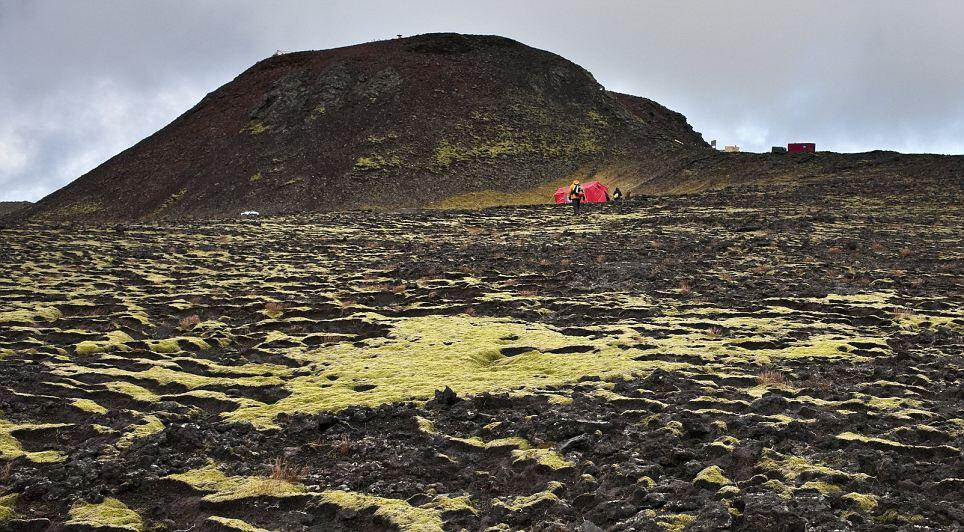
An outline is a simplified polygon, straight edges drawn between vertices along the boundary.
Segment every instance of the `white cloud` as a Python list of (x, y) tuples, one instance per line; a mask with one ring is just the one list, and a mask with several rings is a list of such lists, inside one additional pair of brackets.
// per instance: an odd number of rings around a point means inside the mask
[(0, 175), (11, 174), (22, 172), (26, 167), (32, 156), (27, 150), (26, 142), (21, 136), (16, 133), (10, 125), (0, 126)]

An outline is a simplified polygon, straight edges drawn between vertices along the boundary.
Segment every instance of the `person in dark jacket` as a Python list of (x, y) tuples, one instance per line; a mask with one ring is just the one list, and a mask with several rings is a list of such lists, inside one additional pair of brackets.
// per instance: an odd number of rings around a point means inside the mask
[(578, 180), (574, 180), (570, 186), (569, 193), (569, 201), (573, 204), (574, 214), (578, 214), (580, 209), (581, 202), (584, 201), (586, 196), (583, 188)]
[(618, 203), (622, 201), (623, 196), (621, 190), (617, 187), (612, 194), (611, 198), (613, 202)]

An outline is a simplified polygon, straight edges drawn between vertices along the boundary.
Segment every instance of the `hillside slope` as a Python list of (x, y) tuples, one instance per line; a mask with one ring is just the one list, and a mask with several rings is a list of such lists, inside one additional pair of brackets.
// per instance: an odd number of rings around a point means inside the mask
[(32, 205), (32, 203), (27, 201), (0, 201), (0, 217), (8, 216), (21, 211)]
[(573, 175), (590, 175), (600, 169), (629, 162), (646, 175), (665, 172), (712, 150), (681, 116), (647, 99), (605, 91), (586, 70), (556, 55), (502, 37), (432, 34), (323, 51), (289, 53), (263, 60), (206, 97), (174, 122), (38, 203), (24, 215), (33, 220), (127, 221), (173, 217), (217, 217), (252, 209), (266, 213), (459, 204), (460, 198), (479, 204), (540, 202), (549, 189)]

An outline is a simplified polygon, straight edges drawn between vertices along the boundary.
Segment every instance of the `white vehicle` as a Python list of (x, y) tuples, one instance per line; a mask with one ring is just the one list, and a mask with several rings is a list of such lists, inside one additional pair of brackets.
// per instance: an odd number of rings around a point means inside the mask
[(241, 216), (246, 217), (256, 217), (261, 215), (258, 211), (245, 211), (241, 213)]

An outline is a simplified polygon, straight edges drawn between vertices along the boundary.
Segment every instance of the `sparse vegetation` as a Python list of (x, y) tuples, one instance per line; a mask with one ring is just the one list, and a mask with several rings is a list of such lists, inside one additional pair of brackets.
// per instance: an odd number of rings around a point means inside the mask
[(266, 125), (260, 120), (252, 120), (240, 130), (240, 133), (247, 133), (251, 135), (258, 135), (270, 131), (271, 127)]
[(683, 280), (679, 282), (678, 289), (680, 294), (684, 296), (688, 296), (692, 294), (692, 289), (689, 281)]
[(187, 192), (187, 188), (183, 188), (178, 191), (174, 193), (170, 196), (157, 208), (157, 212), (164, 211), (168, 209), (181, 199)]
[(397, 167), (401, 165), (401, 158), (396, 155), (376, 155), (378, 154), (357, 158), (354, 164), (355, 170), (364, 171), (382, 170), (391, 167)]
[(199, 315), (193, 314), (180, 319), (178, 323), (180, 329), (187, 331), (194, 329), (202, 321)]
[(783, 385), (788, 383), (786, 377), (782, 372), (775, 370), (768, 370), (761, 370), (757, 375), (757, 383), (761, 385)]
[(283, 481), (291, 483), (298, 483), (302, 482), (309, 472), (307, 466), (297, 466), (290, 463), (283, 457), (277, 457), (273, 463), (268, 478), (275, 480)]

